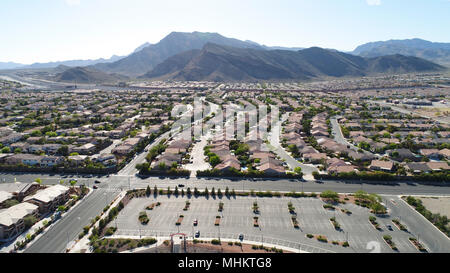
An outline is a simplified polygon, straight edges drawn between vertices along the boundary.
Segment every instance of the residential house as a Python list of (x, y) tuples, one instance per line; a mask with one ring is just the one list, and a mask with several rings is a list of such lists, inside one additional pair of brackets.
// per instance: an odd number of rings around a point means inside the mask
[(273, 175), (282, 175), (286, 173), (284, 167), (269, 161), (267, 162), (262, 164), (258, 169), (266, 174)]
[(303, 159), (304, 157), (305, 161), (315, 164), (317, 164), (321, 163), (322, 160), (326, 160), (327, 158), (327, 154), (325, 153), (305, 153), (307, 154), (303, 154)]
[(418, 152), (422, 155), (430, 159), (439, 160), (441, 156), (440, 151), (437, 149), (422, 149)]
[(427, 173), (431, 171), (432, 169), (424, 162), (414, 162), (410, 163), (406, 163), (405, 168), (407, 170), (414, 174), (423, 173)]
[(371, 165), (368, 167), (372, 170), (377, 171), (383, 171), (392, 172), (394, 167), (394, 163), (391, 161), (373, 160), (372, 159)]
[(426, 165), (433, 171), (439, 171), (446, 170), (444, 171), (450, 170), (450, 167), (447, 162), (427, 162)]

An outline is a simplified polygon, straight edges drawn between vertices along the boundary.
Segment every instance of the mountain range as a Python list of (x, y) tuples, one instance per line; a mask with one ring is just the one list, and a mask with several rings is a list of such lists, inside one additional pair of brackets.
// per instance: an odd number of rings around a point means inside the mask
[(3, 69), (42, 69), (55, 68), (61, 65), (69, 67), (86, 66), (93, 65), (99, 63), (106, 63), (115, 62), (119, 60), (125, 56), (121, 56), (113, 55), (111, 58), (107, 59), (102, 58), (98, 59), (90, 60), (92, 59), (86, 60), (74, 60), (62, 61), (43, 63), (34, 63), (30, 65), (26, 65), (17, 63), (10, 62), (4, 63), (0, 62), (0, 70)]
[(423, 71), (432, 71), (445, 69), (440, 65), (418, 58), (399, 55), (393, 55), (371, 58), (366, 58), (331, 50), (315, 47), (298, 51), (284, 50), (264, 50), (249, 48), (239, 48), (209, 43), (200, 50), (192, 50), (175, 55), (158, 65), (154, 69), (140, 77), (147, 79), (198, 81), (202, 80), (213, 81), (242, 81), (265, 80), (291, 80), (295, 79), (302, 80), (324, 77), (364, 76), (379, 73), (403, 73)]
[(368, 43), (357, 47), (352, 53), (353, 54), (365, 57), (376, 57), (385, 55), (398, 54), (409, 56), (413, 56), (429, 60), (441, 64), (446, 65), (450, 65), (450, 43), (435, 43), (420, 39), (409, 39), (405, 40), (394, 40), (375, 42)]
[[(127, 56), (114, 56), (110, 59), (67, 61), (23, 66), (19, 68), (52, 68), (59, 67), (58, 74), (54, 78), (59, 81), (71, 81), (82, 82), (89, 81), (100, 82), (104, 80), (121, 80), (129, 78), (154, 79), (172, 79), (197, 80), (201, 79), (216, 80), (292, 79), (308, 79), (329, 76), (333, 77), (370, 75), (376, 73), (400, 73), (442, 70), (444, 68), (429, 61), (445, 64), (447, 53), (450, 49), (450, 44), (434, 43), (418, 39), (406, 40), (395, 40), (371, 43), (360, 46), (348, 54), (337, 51), (333, 49), (309, 48), (270, 47), (248, 40), (244, 41), (225, 37), (217, 33), (191, 32), (172, 32), (156, 44), (144, 43)], [(5, 67), (10, 68), (20, 64), (8, 63), (2, 63)]]
[(94, 65), (93, 68), (103, 71), (123, 74), (129, 76), (138, 76), (150, 70), (170, 57), (179, 53), (190, 50), (203, 48), (204, 45), (208, 43), (215, 43), (223, 45), (244, 48), (256, 48), (263, 49), (263, 47), (256, 43), (231, 38), (227, 38), (217, 33), (207, 33), (195, 32), (191, 33), (177, 32), (172, 32), (158, 43), (150, 45), (137, 52), (134, 53), (125, 58), (113, 63), (103, 63)]

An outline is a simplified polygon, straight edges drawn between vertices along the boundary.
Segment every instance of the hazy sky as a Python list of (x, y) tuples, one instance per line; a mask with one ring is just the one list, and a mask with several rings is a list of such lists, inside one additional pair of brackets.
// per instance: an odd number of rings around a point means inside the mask
[(395, 39), (420, 38), (437, 42), (450, 42), (450, 0), (241, 0), (166, 0), (162, 1), (146, 0), (0, 0), (0, 62), (11, 61), (25, 63), (56, 61), (74, 59), (85, 59), (108, 58), (112, 55), (126, 55), (145, 42), (156, 43), (172, 31), (186, 31), (217, 32), (227, 37), (249, 40), (271, 46), (309, 47), (314, 46), (350, 51), (360, 44), (372, 41)]

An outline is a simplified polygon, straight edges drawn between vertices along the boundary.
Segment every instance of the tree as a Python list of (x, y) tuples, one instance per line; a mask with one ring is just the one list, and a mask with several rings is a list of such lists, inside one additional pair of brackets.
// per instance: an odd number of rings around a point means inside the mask
[(339, 201), (339, 197), (338, 193), (335, 192), (330, 190), (328, 190), (323, 192), (322, 192), (320, 196), (323, 198), (328, 199), (330, 199), (336, 202), (338, 199)]
[(24, 221), (25, 228), (27, 229), (34, 225), (38, 220), (35, 216), (31, 215), (27, 216), (23, 219)]
[(10, 200), (6, 200), (3, 204), (4, 208), (8, 208), (16, 205), (20, 203), (20, 202), (15, 199), (8, 199)]
[(40, 185), (42, 185), (42, 180), (40, 178), (36, 178), (35, 181), (37, 183)]
[(378, 214), (385, 214), (386, 212), (386, 208), (384, 206), (377, 202), (373, 202), (370, 207), (372, 209), (373, 213)]
[(355, 192), (354, 197), (357, 199), (363, 199), (363, 200), (368, 198), (368, 196), (367, 192), (360, 190), (359, 190)]
[(69, 149), (67, 145), (65, 145), (61, 146), (57, 151), (57, 154), (64, 156), (68, 156), (69, 154)]
[(296, 167), (294, 170), (294, 171), (296, 174), (301, 175), (302, 173), (302, 168), (300, 167)]
[(3, 147), (1, 151), (3, 153), (10, 153), (11, 151), (12, 150), (8, 147)]
[(147, 197), (151, 194), (151, 190), (149, 186), (149, 184), (146, 189), (146, 195)]
[(221, 159), (216, 155), (215, 154), (209, 158), (209, 163), (210, 163), (212, 167), (214, 167), (221, 163)]
[(71, 180), (70, 183), (71, 186), (74, 187), (76, 185), (77, 181), (73, 180)]

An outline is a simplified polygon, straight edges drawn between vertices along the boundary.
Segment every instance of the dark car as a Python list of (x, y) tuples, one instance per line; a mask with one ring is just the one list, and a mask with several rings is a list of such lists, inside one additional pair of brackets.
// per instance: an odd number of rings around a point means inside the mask
[(98, 180), (95, 180), (94, 183), (96, 184), (100, 184), (102, 182)]
[(200, 231), (196, 231), (195, 236), (197, 238), (201, 237), (200, 236)]
[(239, 234), (239, 240), (243, 241), (242, 240), (244, 239), (244, 235), (243, 234)]
[(185, 185), (183, 184), (179, 184), (178, 187), (181, 188), (185, 187)]
[(393, 229), (391, 225), (387, 225), (388, 230), (393, 231)]
[(94, 189), (98, 189), (98, 186), (94, 185), (93, 188)]

